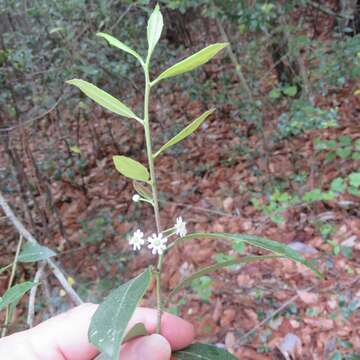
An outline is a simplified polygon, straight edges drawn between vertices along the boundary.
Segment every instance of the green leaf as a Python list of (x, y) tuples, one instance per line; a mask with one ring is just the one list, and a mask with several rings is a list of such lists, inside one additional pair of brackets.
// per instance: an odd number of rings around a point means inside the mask
[(7, 307), (9, 305), (20, 300), (24, 294), (32, 288), (35, 284), (36, 283), (32, 282), (28, 281), (14, 286), (7, 290), (3, 296), (4, 297), (0, 297), (0, 311)]
[(256, 247), (264, 249), (293, 260), (304, 265), (310, 269), (314, 272), (319, 276), (322, 277), (319, 271), (315, 268), (299, 253), (288, 246), (279, 242), (275, 241), (265, 238), (257, 236), (245, 234), (219, 233), (193, 233), (186, 236), (177, 240), (176, 243), (180, 242), (195, 239), (208, 238), (229, 240), (233, 242), (244, 242)]
[(137, 117), (128, 107), (111, 95), (92, 84), (86, 81), (79, 79), (73, 79), (66, 81), (68, 84), (73, 85), (77, 87), (90, 98), (98, 104), (102, 106), (108, 110), (122, 116), (129, 118), (133, 118), (142, 123), (142, 120)]
[(163, 72), (153, 81), (152, 85), (153, 85), (161, 80), (181, 74), (192, 70), (206, 63), (210, 60), (220, 51), (228, 45), (228, 43), (217, 43), (209, 46), (203, 49), (187, 58), (172, 66)]
[(343, 358), (342, 354), (338, 351), (335, 351), (330, 358), (330, 360), (342, 360)]
[(269, 93), (269, 97), (272, 99), (277, 99), (281, 97), (281, 90), (277, 88), (272, 89)]
[(347, 360), (360, 360), (360, 354), (358, 353), (351, 353), (353, 354), (348, 354), (348, 355), (346, 359)]
[(142, 197), (150, 201), (153, 201), (153, 198), (151, 190), (146, 187), (141, 183), (134, 181), (133, 180), (133, 185), (136, 192)]
[(71, 146), (70, 149), (71, 152), (77, 154), (81, 154), (81, 150), (80, 147), (76, 146)]
[(316, 188), (312, 190), (307, 192), (303, 195), (303, 201), (307, 202), (320, 201), (323, 199), (323, 193), (321, 189), (317, 188)]
[(134, 180), (137, 180), (147, 182), (149, 179), (149, 173), (146, 167), (137, 161), (125, 156), (113, 156), (113, 160), (116, 170), (120, 172), (123, 175)]
[(360, 138), (359, 138), (355, 140), (355, 146), (356, 150), (360, 151)]
[(195, 131), (198, 129), (208, 116), (212, 114), (215, 110), (215, 108), (212, 109), (205, 112), (199, 117), (195, 119), (195, 120), (182, 130), (175, 136), (165, 144), (154, 154), (154, 158), (155, 158), (162, 152), (189, 136)]
[(111, 360), (119, 360), (120, 347), (125, 335), (126, 330), (128, 323), (132, 316), (139, 302), (143, 297), (151, 281), (151, 266), (135, 278), (131, 280), (112, 291), (98, 308), (91, 320), (88, 336), (90, 342), (94, 345)]
[(293, 97), (297, 94), (298, 90), (296, 85), (292, 85), (294, 86), (288, 86), (283, 88), (283, 92), (288, 96)]
[(44, 246), (37, 244), (26, 243), (23, 248), (23, 249), (19, 255), (18, 260), (18, 262), (34, 262), (47, 259), (51, 257), (56, 256), (56, 253), (50, 249)]
[(149, 334), (145, 327), (143, 323), (137, 323), (130, 329), (124, 338), (123, 337), (122, 343), (124, 343), (133, 339), (140, 336), (145, 336), (149, 335)]
[(275, 214), (270, 216), (271, 219), (274, 223), (279, 224), (283, 223), (285, 220), (284, 216), (280, 214)]
[(238, 242), (232, 245), (232, 249), (236, 252), (241, 254), (242, 253), (245, 251), (245, 246), (244, 242)]
[(212, 294), (212, 288), (213, 280), (208, 276), (202, 276), (198, 278), (197, 278), (192, 281), (191, 286), (193, 290), (200, 299), (205, 302), (208, 302)]
[(110, 360), (110, 358), (104, 354), (100, 353), (99, 355), (94, 358), (94, 360)]
[(63, 27), (57, 27), (50, 29), (49, 34), (53, 34), (59, 32), (61, 32), (65, 30)]
[(111, 45), (123, 51), (132, 55), (143, 65), (144, 63), (140, 55), (135, 51), (128, 46), (123, 43), (116, 38), (109, 34), (103, 33), (104, 32), (100, 32), (96, 34), (96, 35), (103, 38)]
[(215, 359), (222, 360), (236, 360), (237, 358), (224, 349), (222, 349), (212, 345), (196, 343), (191, 345), (185, 349), (177, 351), (171, 355), (177, 360), (217, 360)]
[(328, 192), (323, 192), (322, 195), (322, 200), (325, 201), (330, 201), (335, 199), (336, 198), (336, 194), (332, 191), (326, 191)]
[(173, 289), (171, 291), (168, 296), (170, 297), (174, 295), (181, 289), (190, 285), (191, 285), (192, 281), (210, 273), (214, 272), (220, 269), (234, 265), (253, 262), (256, 261), (276, 258), (281, 256), (277, 255), (270, 256), (249, 256), (243, 257), (239, 259), (229, 260), (224, 261), (202, 268), (185, 279)]
[(352, 152), (352, 148), (350, 147), (341, 147), (336, 150), (336, 153), (340, 158), (345, 159), (349, 157), (350, 156)]
[(352, 141), (352, 138), (350, 136), (346, 135), (341, 135), (339, 138), (339, 142), (343, 145), (350, 145)]
[(360, 172), (354, 172), (349, 175), (349, 181), (350, 185), (356, 188), (360, 186)]
[(337, 178), (335, 178), (331, 183), (330, 188), (333, 192), (340, 193), (344, 192), (346, 187), (346, 185), (343, 178), (339, 177)]
[(325, 160), (327, 163), (330, 162), (336, 158), (336, 152), (332, 151), (328, 153), (325, 159)]
[(316, 138), (314, 143), (315, 147), (316, 150), (320, 150), (331, 149), (335, 148), (337, 146), (337, 142), (334, 140), (321, 140), (320, 138)]
[(352, 153), (352, 160), (360, 160), (360, 151), (356, 151)]
[(160, 38), (163, 27), (163, 19), (162, 14), (161, 14), (159, 5), (157, 4), (148, 21), (147, 28), (148, 51), (148, 59), (150, 58), (152, 54), (154, 49)]
[(356, 196), (360, 197), (360, 190), (354, 187), (351, 186), (348, 188), (348, 192), (353, 195)]

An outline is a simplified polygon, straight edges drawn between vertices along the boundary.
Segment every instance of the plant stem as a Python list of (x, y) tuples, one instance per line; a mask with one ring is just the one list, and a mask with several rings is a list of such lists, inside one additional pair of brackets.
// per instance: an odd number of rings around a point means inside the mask
[(148, 64), (145, 64), (145, 78), (146, 82), (145, 87), (144, 112), (144, 124), (146, 144), (147, 154), (149, 166), (151, 182), (152, 191), (153, 199), (153, 205), (154, 209), (157, 232), (160, 233), (161, 229), (159, 209), (159, 205), (157, 188), (157, 184), (154, 164), (154, 160), (152, 152), (152, 143), (150, 127), (149, 120), (149, 108), (150, 88), (150, 84)]
[[(23, 238), (21, 234), (19, 240), (17, 247), (15, 256), (9, 281), (8, 286), (8, 290), (11, 288), (14, 280), (16, 271), (18, 258), (22, 244)], [(7, 328), (11, 320), (10, 317), (9, 305), (8, 307), (7, 305), (6, 310), (5, 321), (3, 331), (2, 329), (1, 337), (5, 337), (7, 332)]]
[[(150, 96), (151, 86), (149, 75), (149, 58), (144, 65), (145, 81), (144, 111), (144, 123), (146, 146), (149, 167), (153, 200), (153, 206), (154, 210), (157, 233), (160, 234), (161, 232), (161, 228), (158, 196), (156, 176), (154, 163), (154, 159), (152, 149), (152, 142), (150, 126), (149, 119), (149, 100)], [(155, 273), (156, 277), (156, 286), (157, 308), (158, 314), (156, 331), (160, 334), (160, 328), (162, 311), (161, 288), (161, 273), (163, 260), (163, 256), (161, 255), (158, 262), (157, 268)]]
[(161, 271), (159, 270), (157, 270), (155, 274), (156, 274), (156, 289), (157, 309), (157, 317), (156, 332), (160, 334), (161, 328), (161, 324), (162, 308), (161, 289)]

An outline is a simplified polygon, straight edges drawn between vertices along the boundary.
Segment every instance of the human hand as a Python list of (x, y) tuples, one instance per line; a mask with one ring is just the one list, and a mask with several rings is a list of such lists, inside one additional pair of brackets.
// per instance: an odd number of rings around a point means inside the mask
[[(93, 304), (84, 304), (42, 323), (34, 328), (0, 339), (0, 359), (8, 360), (90, 360), (94, 358), (98, 353), (95, 347), (89, 343), (87, 334), (91, 318), (98, 306)], [(161, 335), (155, 334), (157, 315), (157, 310), (145, 308), (137, 308), (128, 326), (129, 330), (136, 323), (142, 322), (151, 335), (131, 340), (122, 346), (121, 359), (126, 360), (169, 360), (171, 356), (171, 351), (183, 348), (192, 342), (194, 335), (193, 325), (178, 317), (167, 313), (163, 313), (161, 324)]]

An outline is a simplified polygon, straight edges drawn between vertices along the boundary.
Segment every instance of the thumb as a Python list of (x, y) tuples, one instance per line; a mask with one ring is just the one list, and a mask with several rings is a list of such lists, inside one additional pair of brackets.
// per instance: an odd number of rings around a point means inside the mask
[(121, 351), (122, 359), (127, 360), (137, 360), (141, 359), (154, 360), (169, 360), (171, 355), (171, 347), (168, 341), (162, 336), (158, 334), (152, 334), (152, 335), (139, 338), (129, 342), (123, 345)]

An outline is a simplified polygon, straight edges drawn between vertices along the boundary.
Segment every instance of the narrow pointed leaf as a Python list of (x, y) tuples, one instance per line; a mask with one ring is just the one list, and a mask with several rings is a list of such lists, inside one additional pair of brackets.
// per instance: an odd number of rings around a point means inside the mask
[(35, 284), (36, 283), (28, 281), (20, 284), (15, 285), (6, 291), (2, 298), (1, 296), (0, 299), (0, 311), (7, 307), (9, 305), (15, 302), (18, 302), (26, 292), (30, 290)]
[(228, 43), (217, 43), (209, 46), (205, 48), (185, 59), (177, 63), (169, 68), (163, 72), (154, 80), (153, 84), (154, 84), (163, 79), (175, 76), (183, 73), (188, 72), (206, 63), (210, 60), (220, 51), (228, 45)]
[(147, 182), (149, 179), (149, 173), (145, 166), (135, 160), (132, 159), (124, 156), (113, 156), (113, 161), (116, 169), (123, 175), (134, 180), (137, 180)]
[(184, 349), (176, 352), (172, 354), (173, 358), (177, 360), (237, 360), (237, 358), (224, 349), (222, 349), (212, 345), (196, 343), (191, 345)]
[(193, 233), (186, 236), (177, 240), (177, 242), (193, 239), (208, 238), (229, 240), (233, 242), (242, 242), (247, 243), (253, 246), (264, 249), (293, 260), (297, 262), (302, 264), (310, 269), (320, 277), (323, 275), (299, 253), (288, 246), (279, 242), (275, 241), (265, 238), (257, 236), (245, 234), (218, 233)]
[[(124, 343), (133, 339), (140, 336), (145, 336), (149, 334), (146, 329), (143, 323), (137, 323), (130, 329), (124, 338), (123, 337), (122, 343)], [(104, 353), (100, 353), (94, 360), (111, 360), (111, 358), (105, 354)]]
[(139, 121), (138, 117), (124, 104), (111, 95), (92, 84), (86, 81), (79, 79), (73, 79), (66, 82), (77, 87), (85, 94), (94, 101), (106, 109), (119, 115), (129, 118), (133, 118)]
[(150, 201), (153, 201), (153, 198), (151, 190), (145, 186), (143, 184), (136, 181), (134, 181), (133, 184), (134, 188), (139, 195), (144, 198)]
[(153, 51), (161, 36), (161, 34), (163, 27), (163, 17), (160, 11), (160, 8), (158, 4), (157, 4), (154, 10), (150, 16), (148, 21), (147, 28), (148, 51), (148, 58), (150, 57)]
[(212, 109), (207, 111), (197, 118), (191, 123), (165, 144), (155, 153), (154, 157), (156, 157), (162, 152), (189, 136), (200, 127), (203, 122), (205, 121), (208, 116), (212, 114), (215, 110), (214, 108)]
[(132, 49), (128, 46), (123, 43), (116, 38), (109, 34), (108, 34), (100, 32), (96, 34), (96, 35), (103, 38), (111, 45), (123, 51), (132, 55), (142, 64), (143, 64), (143, 61), (141, 57), (136, 51)]
[(185, 287), (189, 286), (195, 280), (203, 276), (216, 271), (223, 268), (238, 264), (248, 263), (256, 261), (263, 260), (271, 259), (280, 257), (282, 256), (276, 255), (271, 255), (269, 256), (249, 256), (243, 257), (239, 259), (229, 260), (214, 264), (203, 268), (197, 271), (185, 279), (173, 289), (171, 291), (169, 295), (168, 294), (169, 298), (174, 295), (180, 290)]
[(124, 338), (123, 337), (122, 343), (129, 341), (137, 337), (150, 335), (149, 334), (145, 327), (143, 323), (137, 323), (130, 329)]
[(26, 243), (23, 248), (23, 249), (20, 253), (18, 258), (18, 262), (34, 262), (42, 260), (45, 260), (56, 255), (56, 253), (50, 249), (44, 246), (42, 246), (38, 244)]
[(122, 285), (118, 288), (112, 291), (104, 301), (98, 308), (91, 320), (88, 336), (90, 342), (94, 345), (110, 360), (119, 360), (120, 346), (125, 336), (128, 323), (132, 316), (139, 302), (143, 297), (151, 281), (151, 267), (135, 278)]
[(102, 353), (101, 353), (92, 360), (110, 360), (110, 358)]

